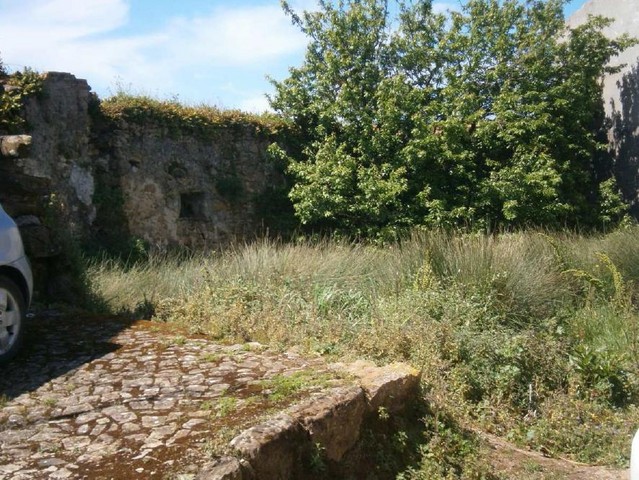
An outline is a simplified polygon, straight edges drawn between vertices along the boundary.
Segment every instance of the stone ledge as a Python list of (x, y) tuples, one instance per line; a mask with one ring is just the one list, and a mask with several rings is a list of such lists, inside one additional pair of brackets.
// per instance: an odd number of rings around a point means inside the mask
[(419, 392), (420, 372), (410, 366), (398, 363), (378, 368), (370, 362), (359, 361), (351, 364), (333, 364), (333, 369), (356, 377), (356, 386), (334, 388), (316, 395), (259, 425), (249, 428), (233, 439), (230, 444), (238, 457), (225, 457), (204, 467), (197, 476), (197, 480), (267, 480), (297, 478), (304, 475), (299, 470), (303, 458), (320, 447), (328, 460), (338, 462), (358, 443), (367, 416), (376, 415), (382, 409), (399, 414), (406, 404)]

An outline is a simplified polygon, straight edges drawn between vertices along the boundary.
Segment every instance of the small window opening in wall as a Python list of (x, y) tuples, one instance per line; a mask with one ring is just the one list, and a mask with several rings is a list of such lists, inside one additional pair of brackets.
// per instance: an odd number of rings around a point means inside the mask
[(197, 219), (201, 220), (205, 219), (205, 195), (201, 192), (192, 192), (188, 193), (182, 193), (180, 196), (180, 218), (191, 219)]

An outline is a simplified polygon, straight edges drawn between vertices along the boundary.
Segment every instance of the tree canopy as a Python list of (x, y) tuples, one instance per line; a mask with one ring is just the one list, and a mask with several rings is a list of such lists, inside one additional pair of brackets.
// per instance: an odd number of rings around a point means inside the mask
[(608, 21), (597, 16), (581, 27), (568, 29), (563, 18), (563, 0), (468, 0), (460, 12), (435, 13), (430, 0), (397, 1), (379, 0), (320, 0), (318, 11), (295, 13), (285, 1), (282, 6), (309, 40), (303, 65), (291, 69), (289, 78), (275, 84), (271, 106), (298, 127), (304, 147), (294, 154), (279, 148), (278, 154), (286, 157), (295, 182), (289, 195), (302, 224), (360, 236), (391, 236), (410, 226), (461, 226), (486, 229), (535, 225), (595, 227), (618, 220), (624, 210), (607, 161), (601, 153), (605, 146), (602, 82), (609, 60), (633, 42), (629, 38), (607, 39), (602, 32)]

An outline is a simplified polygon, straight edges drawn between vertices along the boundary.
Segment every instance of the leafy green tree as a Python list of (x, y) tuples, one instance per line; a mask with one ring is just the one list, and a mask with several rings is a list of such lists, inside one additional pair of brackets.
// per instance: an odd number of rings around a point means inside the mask
[(304, 137), (305, 145), (302, 158), (292, 160), (290, 168), (297, 180), (290, 194), (301, 222), (321, 227), (342, 229), (351, 233), (366, 235), (398, 222), (402, 205), (399, 197), (405, 189), (405, 167), (399, 162), (392, 144), (376, 140), (384, 132), (379, 132), (377, 98), (382, 84), (389, 76), (389, 22), (386, 2), (371, 0), (352, 2), (340, 1), (334, 3), (322, 0), (320, 11), (303, 14), (300, 19), (284, 2), (284, 7), (294, 21), (311, 39), (304, 64), (292, 70), (289, 79), (276, 84), (278, 94), (272, 101), (273, 107), (298, 125)]
[(273, 107), (298, 126), (306, 147), (297, 155), (288, 159), (295, 182), (290, 194), (300, 221), (315, 228), (329, 228), (349, 234), (391, 236), (411, 225), (487, 228), (529, 225), (596, 225), (603, 213), (600, 192), (614, 190), (614, 185), (599, 188), (601, 181), (611, 182), (596, 159), (602, 144), (597, 135), (604, 119), (600, 80), (611, 57), (630, 44), (630, 39), (609, 40), (600, 32), (607, 22), (599, 17), (572, 31), (565, 27), (562, 0), (468, 0), (460, 13), (435, 14), (429, 0), (390, 3), (384, 0), (321, 1), (319, 10), (298, 15), (283, 1), (284, 8), (310, 40), (303, 66), (291, 69), (289, 79), (274, 83), (277, 92), (271, 101)]

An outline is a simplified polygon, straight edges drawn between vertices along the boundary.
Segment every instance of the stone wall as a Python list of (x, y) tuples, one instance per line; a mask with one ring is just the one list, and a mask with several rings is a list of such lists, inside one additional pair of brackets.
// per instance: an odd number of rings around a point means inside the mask
[(197, 136), (152, 123), (142, 124), (121, 119), (108, 121), (90, 113), (98, 100), (91, 93), (87, 82), (65, 73), (46, 73), (41, 94), (28, 100), (25, 107), (25, 117), (29, 126), (30, 145), (20, 145), (20, 151), (0, 156), (0, 200), (10, 214), (17, 218), (28, 216), (41, 223), (47, 215), (56, 215), (58, 224), (77, 236), (84, 237), (109, 230), (139, 238), (159, 247), (178, 245), (193, 247), (214, 247), (255, 234), (263, 224), (256, 207), (263, 193), (284, 181), (282, 174), (266, 160), (266, 149), (271, 141), (267, 135), (248, 122), (221, 127), (212, 134)]
[[(282, 172), (267, 160), (266, 149), (271, 141), (270, 134), (247, 119), (198, 134), (162, 126), (160, 122), (134, 122), (102, 115), (98, 100), (85, 80), (76, 79), (71, 73), (45, 73), (41, 94), (27, 98), (24, 110), (28, 136), (7, 136), (8, 132), (0, 131), (0, 202), (21, 227), (27, 250), (36, 270), (41, 289), (51, 290), (68, 283), (54, 274), (70, 269), (69, 260), (60, 255), (69, 239), (89, 240), (106, 245), (131, 245), (131, 239), (141, 239), (153, 246), (161, 248), (177, 245), (195, 248), (216, 248), (231, 241), (252, 237), (262, 229), (261, 200), (273, 188), (282, 188), (284, 181)], [(55, 291), (54, 296), (68, 297)]]
[(141, 125), (119, 120), (108, 134), (110, 148), (96, 160), (110, 176), (119, 179), (118, 185), (122, 193), (122, 207), (125, 214), (128, 229), (131, 234), (159, 247), (177, 244), (193, 248), (214, 247), (255, 234), (260, 227), (261, 220), (256, 214), (256, 204), (265, 190), (282, 182), (282, 178), (266, 160), (265, 152), (270, 140), (260, 135), (249, 125), (229, 127), (216, 133), (213, 138), (201, 139), (154, 124)]
[(25, 106), (25, 114), (31, 138), (30, 145), (22, 152), (3, 157), (0, 161), (0, 200), (8, 212), (15, 217), (27, 215), (45, 217), (50, 202), (58, 202), (64, 214), (65, 224), (73, 231), (91, 224), (95, 216), (95, 210), (92, 205), (93, 185), (89, 140), (90, 119), (88, 115), (89, 87), (86, 81), (77, 79), (70, 74), (60, 73), (47, 73), (44, 78), (43, 89), (40, 95), (28, 99)]

